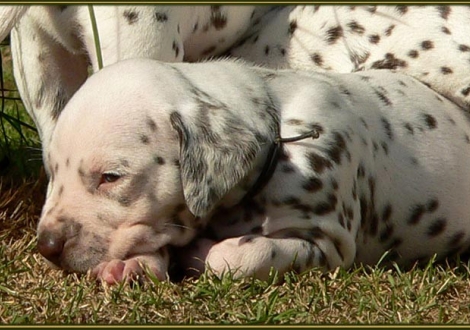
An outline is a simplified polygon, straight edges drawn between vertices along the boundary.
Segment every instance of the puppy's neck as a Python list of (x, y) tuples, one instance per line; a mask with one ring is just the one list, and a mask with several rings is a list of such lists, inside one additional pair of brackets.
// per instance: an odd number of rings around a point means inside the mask
[(253, 168), (247, 176), (225, 196), (221, 202), (220, 207), (224, 208), (224, 209), (233, 207), (243, 201), (254, 198), (256, 196), (261, 192), (269, 180), (274, 171), (278, 155), (272, 147), (276, 145), (274, 140), (271, 144), (267, 143), (259, 153)]

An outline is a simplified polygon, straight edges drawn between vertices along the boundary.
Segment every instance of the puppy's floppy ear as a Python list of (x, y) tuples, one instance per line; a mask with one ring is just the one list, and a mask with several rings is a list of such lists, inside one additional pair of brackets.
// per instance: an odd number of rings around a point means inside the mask
[(190, 211), (196, 216), (202, 217), (208, 214), (224, 196), (224, 195), (245, 177), (253, 167), (257, 156), (263, 145), (268, 141), (268, 137), (263, 135), (258, 130), (248, 127), (241, 118), (236, 118), (232, 113), (223, 111), (223, 115), (219, 115), (211, 121), (208, 115), (199, 117), (193, 116), (184, 118), (179, 112), (173, 112), (170, 117), (171, 124), (178, 133), (180, 141), (180, 165), (184, 196)]

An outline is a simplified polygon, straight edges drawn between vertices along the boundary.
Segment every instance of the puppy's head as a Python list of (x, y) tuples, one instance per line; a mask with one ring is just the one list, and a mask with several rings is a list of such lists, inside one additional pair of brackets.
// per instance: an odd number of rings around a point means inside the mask
[(202, 91), (181, 75), (175, 67), (144, 60), (130, 60), (104, 69), (90, 78), (71, 100), (60, 117), (53, 135), (48, 160), (51, 175), (47, 197), (38, 227), (38, 249), (52, 263), (66, 270), (84, 272), (104, 261), (115, 259), (125, 260), (141, 255), (151, 255), (167, 244), (184, 246), (193, 238), (198, 228), (204, 225), (205, 218), (232, 188), (245, 178), (263, 154), (263, 144), (273, 138), (274, 118), (257, 127), (256, 113), (248, 118), (241, 109), (232, 109), (232, 105), (211, 96), (209, 91)]

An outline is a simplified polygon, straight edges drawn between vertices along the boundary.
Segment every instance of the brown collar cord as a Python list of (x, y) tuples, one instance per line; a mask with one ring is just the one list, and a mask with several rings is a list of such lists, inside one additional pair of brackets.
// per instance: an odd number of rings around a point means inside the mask
[(278, 137), (274, 140), (269, 149), (267, 159), (259, 176), (257, 180), (253, 186), (244, 197), (242, 202), (248, 201), (255, 196), (264, 188), (271, 178), (277, 166), (279, 158), (279, 155), (282, 149), (282, 144), (285, 143), (296, 142), (305, 139), (310, 138), (315, 139), (320, 136), (317, 130), (313, 129), (303, 134), (297, 136), (291, 137), (286, 138)]

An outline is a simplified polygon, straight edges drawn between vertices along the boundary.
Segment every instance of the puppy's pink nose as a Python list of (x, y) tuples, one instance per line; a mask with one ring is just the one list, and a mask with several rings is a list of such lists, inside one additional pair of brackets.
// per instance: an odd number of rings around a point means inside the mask
[(37, 246), (40, 253), (48, 260), (58, 266), (60, 266), (60, 259), (63, 249), (65, 242), (65, 240), (62, 235), (49, 231), (44, 231), (38, 235), (38, 241)]

